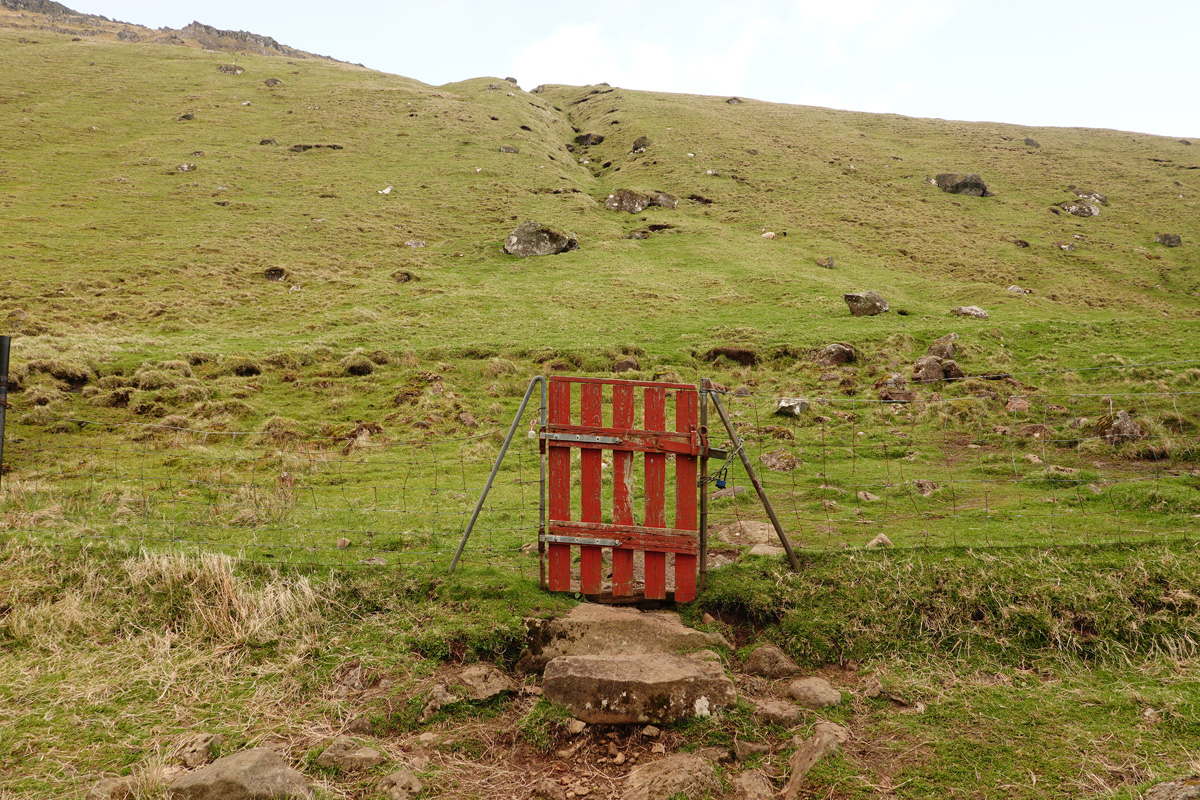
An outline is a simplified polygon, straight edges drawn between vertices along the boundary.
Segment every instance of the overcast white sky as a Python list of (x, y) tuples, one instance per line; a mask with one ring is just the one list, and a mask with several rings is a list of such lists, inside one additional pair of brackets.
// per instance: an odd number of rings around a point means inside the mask
[(180, 28), (192, 21), (271, 36), (287, 45), (437, 85), (480, 76), (515, 77), (526, 90), (542, 83), (585, 84), (604, 82), (626, 88), (715, 95), (735, 95), (771, 101), (959, 120), (986, 120), (1026, 125), (1107, 128), (1200, 139), (1200, 60), (1195, 56), (1200, 19), (1199, 0), (1101, 0), (1001, 2), (994, 0), (745, 0), (715, 3), (662, 0), (581, 3), (459, 0), (287, 0), (64, 0), (73, 9), (152, 27)]

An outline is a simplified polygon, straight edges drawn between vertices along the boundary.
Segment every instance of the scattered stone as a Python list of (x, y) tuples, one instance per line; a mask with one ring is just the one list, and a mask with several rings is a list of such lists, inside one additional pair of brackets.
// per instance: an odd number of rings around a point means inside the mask
[(336, 542), (336, 547), (339, 549), (345, 549), (351, 546), (351, 542), (348, 538), (339, 538)]
[(422, 248), (426, 247), (426, 242), (419, 240), (409, 240), (404, 243), (406, 247), (414, 248)]
[(666, 800), (676, 796), (694, 798), (710, 796), (716, 797), (722, 794), (722, 784), (712, 764), (693, 752), (674, 755), (640, 767), (632, 772), (627, 778), (622, 800)]
[(829, 731), (822, 731), (800, 743), (789, 761), (789, 779), (780, 795), (785, 800), (796, 800), (807, 772), (824, 758), (837, 752), (839, 745), (837, 737)]
[(499, 147), (499, 152), (503, 153), (512, 154), (516, 154), (520, 152), (518, 147), (508, 144), (504, 144)]
[(1082, 217), (1092, 217), (1101, 215), (1099, 206), (1091, 202), (1079, 199), (1061, 202), (1058, 207), (1064, 211), (1075, 216)]
[(427, 721), (439, 712), (441, 708), (459, 701), (459, 698), (448, 690), (444, 684), (435, 684), (431, 691), (430, 697), (423, 710), (422, 718), (422, 722)]
[(880, 497), (864, 490), (857, 493), (857, 498), (862, 502), (867, 503), (880, 501)]
[(741, 103), (743, 101), (737, 96), (728, 98), (725, 102), (730, 105), (736, 105)]
[(851, 737), (851, 733), (849, 729), (836, 723), (825, 721), (814, 724), (814, 734), (819, 735), (823, 733), (830, 733), (841, 744), (847, 743)]
[(807, 399), (800, 397), (791, 398), (787, 397), (782, 397), (778, 402), (774, 414), (782, 416), (799, 417), (810, 408), (810, 403)]
[(615, 362), (612, 369), (613, 373), (621, 373), (640, 370), (640, 364), (637, 358), (632, 356), (628, 356)]
[(831, 257), (818, 257), (816, 260), (816, 264), (820, 267), (833, 270), (835, 267), (835, 260)]
[(1034, 139), (1027, 136), (1024, 140), (1024, 144), (1029, 147), (1036, 148), (1040, 148), (1040, 144)]
[(484, 702), (505, 693), (511, 693), (516, 692), (516, 686), (507, 675), (492, 664), (484, 662), (465, 667), (456, 677), (455, 683), (465, 689), (463, 693), (466, 699), (476, 702)]
[(185, 163), (177, 165), (176, 170), (181, 173), (186, 173), (191, 172), (196, 170), (195, 164), (191, 163)]
[(532, 792), (532, 796), (537, 800), (566, 800), (566, 789), (558, 782), (549, 778), (544, 778), (534, 785)]
[(769, 724), (777, 724), (790, 727), (800, 724), (802, 715), (800, 709), (793, 703), (787, 701), (774, 699), (753, 699), (755, 709), (753, 716), (759, 721)]
[(966, 306), (952, 309), (951, 311), (954, 315), (981, 319), (989, 319), (988, 312), (977, 306)]
[[(561, 656), (549, 662), (544, 670), (543, 687), (546, 700), (565, 706), (575, 717), (591, 724), (671, 723), (690, 718), (705, 718), (718, 710), (736, 704), (736, 693), (720, 662), (701, 656), (685, 656), (663, 653), (620, 655)], [(616, 642), (610, 644), (610, 652), (623, 652)]]
[(569, 233), (564, 233), (534, 221), (527, 221), (511, 232), (504, 243), (504, 252), (522, 258), (558, 254), (578, 249), (578, 239)]
[(884, 549), (893, 547), (893, 542), (885, 535), (887, 534), (880, 533), (869, 542), (866, 546), (866, 548), (871, 549), (879, 548)]
[(270, 88), (277, 87), (283, 85), (283, 81), (279, 79), (275, 78), (269, 78), (264, 81), (264, 85)]
[(863, 692), (863, 696), (869, 699), (874, 699), (880, 697), (883, 693), (882, 683), (878, 677), (871, 677), (864, 686)]
[(1144, 796), (1144, 800), (1200, 800), (1200, 774), (1157, 784), (1149, 789)]
[(1005, 410), (1010, 413), (1024, 413), (1029, 410), (1031, 402), (1028, 397), (1014, 396), (1010, 396), (1005, 406)]
[(940, 382), (945, 378), (942, 366), (942, 359), (936, 356), (927, 355), (917, 359), (912, 370), (912, 380), (919, 383), (927, 383)]
[(1180, 234), (1168, 233), (1161, 233), (1156, 238), (1156, 242), (1167, 247), (1178, 247), (1182, 245), (1182, 240)]
[(260, 140), (259, 145), (262, 146), (277, 146), (278, 144), (277, 140), (273, 138), (265, 138)]
[(343, 150), (344, 146), (337, 144), (295, 144), (290, 147), (288, 151), (302, 153), (311, 150), (326, 149), (338, 151)]
[(573, 719), (568, 722), (567, 726), (568, 732), (572, 735), (580, 735), (587, 727), (587, 723), (578, 719)]
[(527, 647), (518, 660), (516, 668), (520, 673), (540, 672), (551, 659), (567, 655), (592, 655), (608, 653), (616, 650), (627, 655), (650, 653), (669, 653), (715, 646), (732, 647), (722, 634), (698, 631), (683, 625), (678, 614), (671, 611), (643, 612), (635, 608), (610, 607), (596, 604), (583, 604), (571, 609), (566, 616), (549, 619), (526, 619)]
[(661, 735), (661, 731), (658, 727), (651, 725), (646, 725), (641, 731), (642, 736), (652, 739), (656, 739)]
[(756, 743), (746, 742), (735, 739), (733, 751), (734, 757), (738, 760), (742, 761), (755, 756), (762, 756), (769, 755), (772, 751), (772, 746), (768, 743)]
[(1083, 189), (1074, 189), (1073, 192), (1077, 198), (1090, 202), (1094, 204), (1108, 206), (1108, 199), (1106, 195), (1095, 191)]
[(177, 747), (176, 756), (184, 765), (190, 768), (195, 768), (211, 763), (215, 756), (216, 751), (224, 737), (209, 733), (197, 733), (183, 740)]
[(853, 346), (845, 343), (832, 343), (823, 348), (816, 356), (816, 362), (824, 366), (833, 366), (852, 363), (856, 360), (857, 354)]
[(881, 401), (888, 403), (911, 403), (916, 401), (917, 397), (916, 392), (896, 389), (886, 388), (880, 391), (878, 396)]
[(651, 140), (645, 136), (638, 136), (633, 142), (631, 146), (631, 153), (642, 153), (651, 147)]
[(591, 133), (585, 133), (576, 136), (574, 141), (577, 145), (585, 147), (599, 144), (603, 142), (605, 137), (603, 135)]
[(775, 791), (767, 777), (761, 771), (747, 771), (734, 776), (732, 780), (736, 799), (741, 800), (769, 800), (774, 797)]
[(373, 748), (357, 745), (349, 736), (342, 735), (335, 738), (325, 749), (317, 759), (316, 765), (327, 768), (336, 768), (346, 772), (352, 772), (370, 768), (383, 764), (387, 760), (380, 751)]
[(631, 240), (642, 240), (649, 239), (650, 235), (649, 231), (643, 230), (635, 230), (626, 234), (624, 238)]
[(929, 480), (919, 479), (914, 481), (915, 487), (920, 494), (925, 497), (929, 497), (940, 487), (934, 482)]
[(190, 121), (195, 120), (195, 113), (185, 113), (179, 116), (178, 119), (180, 121)]
[(935, 184), (944, 192), (963, 195), (981, 197), (988, 197), (993, 196), (983, 179), (977, 174), (944, 173), (936, 175)]
[(222, 64), (218, 66), (218, 71), (223, 74), (236, 75), (240, 75), (244, 73), (245, 69), (236, 65)]
[(103, 778), (92, 785), (85, 794), (85, 800), (135, 800), (137, 794), (132, 776)]
[(797, 674), (801, 671), (799, 666), (779, 647), (771, 643), (764, 643), (751, 652), (744, 663), (743, 672), (747, 674), (773, 678), (789, 677)]
[(383, 777), (379, 785), (379, 791), (389, 800), (406, 800), (410, 797), (422, 793), (424, 786), (421, 781), (410, 771), (402, 769)]
[(1029, 453), (1030, 454), (1025, 454), (1024, 458), (1028, 461), (1033, 464), (1039, 464), (1043, 463), (1041, 458), (1035, 454)]
[(797, 468), (799, 464), (798, 458), (784, 450), (780, 449), (773, 452), (764, 453), (759, 459), (768, 470), (784, 472), (791, 471)]
[(842, 296), (847, 304), (852, 315), (856, 317), (877, 315), (889, 311), (889, 306), (886, 300), (874, 290), (861, 293), (847, 293)]
[(944, 360), (941, 364), (944, 380), (949, 381), (953, 381), (964, 380), (967, 376), (955, 360)]
[(1065, 241), (1056, 241), (1054, 246), (1064, 252), (1071, 252), (1077, 248), (1073, 242)]
[(839, 705), (842, 701), (841, 693), (826, 680), (819, 677), (810, 677), (793, 681), (788, 688), (788, 694), (800, 704), (809, 708), (825, 708)]
[(942, 359), (953, 359), (955, 355), (955, 343), (959, 338), (957, 334), (952, 332), (941, 337), (933, 341), (927, 349), (927, 355), (931, 356), (935, 356)]
[(176, 779), (168, 786), (168, 796), (173, 800), (265, 800), (269, 798), (312, 798), (313, 791), (307, 779), (300, 773), (290, 767), (277, 752), (261, 746), (218, 759), (211, 764)]
[(1126, 411), (1120, 409), (1112, 420), (1111, 425), (1104, 430), (1103, 436), (1111, 445), (1124, 441), (1135, 441), (1145, 438), (1145, 434), (1140, 426), (1130, 416)]
[(678, 203), (678, 198), (665, 192), (657, 191), (649, 194), (623, 189), (617, 189), (610, 193), (605, 202), (605, 206), (615, 211), (631, 213), (639, 213), (649, 207), (654, 206), (659, 206), (674, 210)]

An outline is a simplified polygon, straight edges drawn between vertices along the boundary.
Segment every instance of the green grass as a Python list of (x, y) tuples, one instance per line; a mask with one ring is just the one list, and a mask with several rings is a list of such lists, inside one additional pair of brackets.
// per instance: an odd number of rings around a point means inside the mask
[[(1113, 131), (1021, 128), (591, 87), (552, 86), (536, 96), (484, 77), (440, 88), (335, 62), (238, 54), (242, 76), (217, 72), (230, 54), (0, 28), (1, 333), (13, 334), (12, 379), (0, 503), (0, 795), (80, 794), (99, 774), (134, 774), (144, 796), (161, 796), (174, 739), (198, 728), (226, 735), (226, 751), (280, 737), (297, 764), (356, 717), (390, 745), (427, 730), (445, 731), (457, 767), (431, 775), (464, 796), (496, 741), (535, 762), (562, 742), (560, 712), (525, 697), (420, 723), (421, 697), (446, 662), (515, 659), (525, 616), (552, 613), (573, 600), (540, 592), (536, 557), (518, 552), (536, 536), (538, 468), (527, 415), (458, 575), (445, 569), (530, 377), (557, 372), (606, 377), (617, 358), (637, 356), (640, 380), (714, 381), (734, 391), (722, 398), (804, 562), (798, 576), (770, 557), (715, 571), (689, 619), (709, 610), (739, 647), (770, 637), (814, 669), (836, 670), (848, 693), (872, 671), (911, 706), (856, 698), (838, 717), (856, 732), (855, 745), (810, 773), (817, 796), (1123, 797), (1196, 767), (1196, 525), (1200, 376), (1199, 176), (1192, 150), (1176, 140)], [(909, 367), (934, 339), (953, 331), (967, 382), (919, 387), (914, 405), (880, 405), (873, 384)], [(519, 260), (499, 251), (505, 235), (527, 218), (573, 231), (581, 248), (561, 256)], [(681, 748), (761, 736), (744, 709), (667, 735)], [(602, 204), (616, 188), (669, 191), (680, 207), (617, 215)], [(947, 196), (925, 180), (943, 171), (979, 171), (995, 197)], [(1075, 186), (1104, 192), (1111, 202), (1092, 220), (1050, 212)], [(893, 313), (852, 319), (841, 293), (879, 289)], [(1104, 421), (1125, 408), (1149, 437), (1116, 445), (1103, 439)], [(712, 504), (712, 524), (763, 517), (756, 501), (746, 496)], [(843, 369), (816, 366), (809, 353), (833, 341), (853, 344), (859, 360)], [(391, 684), (367, 696), (337, 694), (352, 664)], [(371, 783), (319, 775), (325, 796), (365, 796)], [(781, 394), (816, 401), (799, 420), (773, 416)], [(704, 356), (727, 344), (753, 349), (753, 367)], [(952, 318), (952, 306), (983, 305), (990, 320)], [(570, 151), (576, 132), (604, 133), (604, 143)], [(796, 468), (775, 472), (762, 461), (767, 454), (794, 457)], [(1159, 232), (1181, 233), (1182, 248), (1154, 244)], [(884, 531), (894, 551), (860, 549)], [(293, 144), (341, 144), (342, 150), (290, 151)], [(638, 241), (623, 236), (653, 225), (673, 225)]]

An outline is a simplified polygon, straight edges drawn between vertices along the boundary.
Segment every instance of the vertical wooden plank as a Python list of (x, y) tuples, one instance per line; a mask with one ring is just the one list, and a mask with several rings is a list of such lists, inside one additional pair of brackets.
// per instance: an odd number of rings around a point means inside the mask
[[(634, 525), (632, 502), (632, 475), (633, 453), (628, 451), (613, 451), (613, 523), (619, 525)], [(612, 592), (614, 596), (627, 596), (632, 594), (634, 553), (632, 549), (614, 548), (612, 554)], [(632, 385), (613, 385), (613, 428), (629, 430), (634, 429), (634, 393)]]
[[(548, 457), (549, 476), (548, 519), (552, 521), (565, 521), (571, 519), (571, 447), (549, 444)], [(570, 545), (551, 543), (548, 547), (548, 559), (547, 588), (552, 591), (570, 591)], [(571, 383), (550, 377), (549, 422), (559, 424), (571, 424)]]
[[(602, 474), (601, 465), (602, 451), (598, 449), (583, 449), (581, 453), (581, 519), (585, 522), (601, 523), (601, 492)], [(585, 594), (597, 594), (601, 591), (602, 569), (602, 547), (586, 545), (581, 547), (581, 564), (580, 591)], [(603, 422), (602, 401), (602, 384), (586, 383), (581, 385), (581, 425), (601, 427)]]
[[(682, 530), (697, 530), (697, 518), (698, 490), (697, 485), (698, 461), (696, 457), (677, 455), (675, 460), (676, 470), (676, 505), (675, 528)], [(675, 602), (688, 602), (695, 599), (697, 578), (697, 559), (695, 555), (677, 553), (675, 557)], [(675, 430), (679, 432), (697, 431), (698, 419), (698, 392), (686, 390), (677, 390)]]
[[(666, 528), (665, 511), (665, 489), (666, 455), (662, 453), (645, 453), (645, 526)], [(666, 599), (665, 567), (665, 553), (646, 551), (645, 556), (645, 598), (650, 599)], [(665, 389), (658, 387), (646, 387), (645, 394), (644, 422), (646, 430), (663, 432), (666, 428)]]

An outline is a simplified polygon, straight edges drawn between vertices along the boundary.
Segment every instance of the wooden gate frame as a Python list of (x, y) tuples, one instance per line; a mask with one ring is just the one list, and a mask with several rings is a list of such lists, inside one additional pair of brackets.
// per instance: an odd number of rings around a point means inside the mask
[[(540, 441), (548, 462), (548, 517), (539, 535), (539, 555), (543, 559), (542, 586), (552, 591), (570, 591), (572, 547), (580, 547), (579, 592), (591, 595), (601, 594), (603, 548), (612, 549), (612, 597), (633, 596), (634, 552), (644, 552), (645, 599), (666, 600), (666, 555), (674, 553), (675, 602), (687, 602), (696, 598), (699, 545), (698, 506), (699, 459), (710, 456), (706, 433), (699, 419), (700, 391), (695, 385), (581, 377), (551, 376), (549, 380), (549, 416)], [(644, 522), (635, 524), (632, 500), (633, 466), (635, 452), (644, 452)], [(612, 451), (612, 522), (602, 522), (602, 452)], [(571, 450), (580, 449), (580, 520), (571, 520), (572, 485)], [(667, 455), (675, 455), (675, 516), (673, 528), (666, 521)], [(604, 387), (611, 387), (612, 427), (603, 426)], [(675, 393), (674, 430), (667, 430), (666, 392)], [(635, 420), (635, 392), (643, 389), (643, 424), (639, 428)], [(579, 422), (573, 419), (572, 386), (579, 385)]]

